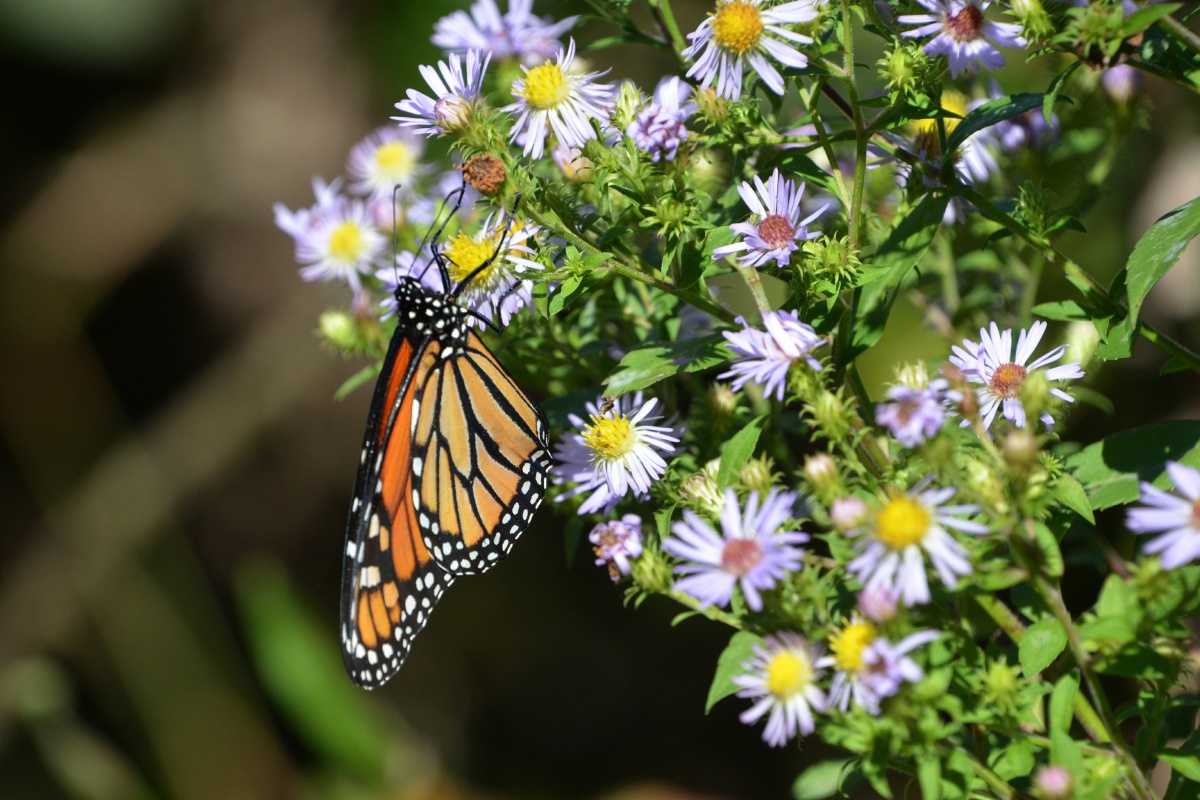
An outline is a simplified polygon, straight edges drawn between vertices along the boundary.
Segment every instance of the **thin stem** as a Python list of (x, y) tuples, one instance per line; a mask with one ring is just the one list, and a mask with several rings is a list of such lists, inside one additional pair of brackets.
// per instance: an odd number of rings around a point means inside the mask
[(851, 118), (853, 122), (856, 138), (854, 174), (852, 190), (848, 212), (849, 241), (852, 247), (858, 249), (861, 223), (861, 208), (865, 184), (867, 135), (865, 131), (861, 109), (858, 100), (858, 90), (854, 59), (853, 20), (850, 10), (850, 0), (841, 0), (844, 44), (845, 50), (844, 70), (850, 101)]
[(711, 620), (723, 623), (737, 630), (741, 630), (743, 626), (736, 617), (712, 605), (702, 605), (699, 600), (683, 592), (674, 589), (664, 592), (668, 597)]
[(996, 795), (1007, 800), (1012, 800), (1018, 796), (1009, 783), (1005, 781), (980, 761), (972, 753), (961, 747), (960, 751), (968, 758), (979, 777), (991, 788)]
[(682, 61), (682, 52), (686, 47), (686, 42), (675, 20), (670, 2), (670, 0), (649, 0), (648, 4), (660, 27), (669, 39), (676, 57)]

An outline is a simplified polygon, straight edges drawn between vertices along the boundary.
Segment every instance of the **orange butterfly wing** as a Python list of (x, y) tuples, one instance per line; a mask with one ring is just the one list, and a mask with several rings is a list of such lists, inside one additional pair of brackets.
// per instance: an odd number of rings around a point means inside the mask
[(419, 325), (402, 325), (395, 335), (373, 396), (348, 522), (342, 584), (341, 635), (344, 660), (352, 680), (367, 689), (379, 687), (399, 669), (437, 601), (457, 576), (485, 571), (507, 553), (544, 498), (550, 462), (545, 420), (537, 407), (502, 368), (475, 333), (465, 328), (465, 311), (443, 295), (432, 300), (432, 308), (446, 316), (430, 335)]

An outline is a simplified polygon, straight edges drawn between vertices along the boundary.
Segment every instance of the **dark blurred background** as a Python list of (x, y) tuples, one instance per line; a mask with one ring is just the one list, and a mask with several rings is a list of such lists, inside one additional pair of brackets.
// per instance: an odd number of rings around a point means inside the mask
[[(782, 797), (818, 748), (769, 750), (756, 729), (738, 724), (739, 701), (727, 700), (704, 716), (706, 691), (728, 632), (696, 619), (669, 626), (677, 608), (653, 599), (635, 612), (584, 552), (566, 555), (562, 517), (545, 510), (502, 569), (455, 585), (398, 677), (373, 695), (354, 688), (342, 672), (336, 631), (343, 529), (369, 392), (334, 403), (337, 386), (362, 366), (322, 353), (313, 332), (319, 311), (346, 301), (340, 289), (298, 281), (290, 241), (272, 223), (271, 206), (311, 204), (310, 177), (340, 175), (349, 146), (387, 118), (406, 87), (423, 87), (416, 66), (438, 58), (428, 39), (435, 19), (466, 3), (308, 0), (0, 0), (0, 579), (0, 798)], [(1106, 280), (1154, 218), (1200, 192), (1197, 98), (1152, 80), (1145, 88), (1150, 124), (1125, 143), (1111, 189), (1083, 219), (1093, 235), (1071, 235), (1062, 246)], [(1134, 360), (1092, 378), (1092, 387), (1114, 397), (1115, 414), (1082, 408), (1064, 434), (1082, 441), (1147, 420), (1196, 416), (1197, 382), (1189, 375), (1155, 378), (1164, 358), (1140, 345)], [(1148, 308), (1153, 321), (1194, 344), (1199, 258), (1193, 247)], [(633, 50), (594, 57), (650, 89), (666, 65), (656, 54)], [(707, 3), (676, 8), (685, 32), (702, 20)], [(585, 7), (538, 1), (537, 12), (562, 17)], [(885, 342), (902, 343), (918, 326), (901, 320)], [(1032, 88), (1043, 89), (1052, 72), (1025, 70)]]

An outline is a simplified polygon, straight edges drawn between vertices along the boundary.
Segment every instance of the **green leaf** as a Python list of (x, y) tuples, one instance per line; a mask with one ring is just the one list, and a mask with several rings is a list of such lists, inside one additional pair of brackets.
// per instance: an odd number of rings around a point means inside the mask
[(1065, 648), (1067, 643), (1067, 637), (1063, 627), (1054, 619), (1044, 619), (1029, 627), (1019, 646), (1019, 658), (1025, 677), (1031, 679), (1052, 664)]
[(1043, 99), (1042, 109), (1044, 117), (1047, 123), (1051, 123), (1052, 111), (1053, 105), (1062, 89), (1066, 84), (1070, 77), (1083, 63), (1081, 60), (1075, 60), (1065, 70), (1057, 75), (1051, 83)]
[(753, 420), (721, 446), (720, 462), (717, 473), (717, 485), (722, 489), (733, 484), (738, 473), (752, 456), (763, 427), (766, 417), (762, 416)]
[(1128, 619), (1117, 617), (1093, 618), (1078, 625), (1078, 633), (1086, 648), (1092, 650), (1102, 647), (1120, 646), (1134, 641), (1138, 635), (1133, 623)]
[(1167, 658), (1148, 647), (1140, 646), (1134, 646), (1126, 648), (1115, 655), (1098, 662), (1095, 668), (1099, 673), (1127, 677), (1136, 677), (1146, 681), (1159, 679), (1172, 673), (1171, 663)]
[(829, 759), (817, 763), (805, 769), (793, 784), (792, 792), (795, 800), (822, 800), (842, 793), (843, 776), (852, 759)]
[(1064, 571), (1064, 564), (1062, 555), (1057, 539), (1052, 531), (1043, 522), (1035, 522), (1033, 526), (1034, 540), (1040, 555), (1042, 571), (1047, 575), (1053, 578), (1058, 578), (1062, 576)]
[(616, 370), (605, 383), (606, 394), (616, 396), (648, 387), (679, 372), (691, 372), (706, 369), (727, 360), (729, 356), (723, 337), (718, 334), (668, 343), (648, 344), (630, 351), (623, 357)]
[(1067, 732), (1060, 730), (1052, 730), (1049, 737), (1051, 744), (1051, 763), (1064, 767), (1070, 772), (1077, 785), (1085, 774), (1085, 767), (1083, 757), (1078, 744)]
[(1073, 476), (1064, 473), (1055, 478), (1053, 494), (1061, 502), (1090, 523), (1095, 524), (1095, 519), (1089, 503), (1087, 494), (1082, 484)]
[(1050, 698), (1048, 723), (1049, 730), (1068, 733), (1072, 723), (1075, 701), (1079, 687), (1079, 678), (1073, 673), (1066, 674), (1056, 683)]
[(969, 112), (947, 136), (947, 150), (952, 153), (971, 135), (982, 129), (986, 128), (1035, 108), (1042, 107), (1045, 95), (1038, 93), (1022, 93), (990, 101)]
[(729, 643), (719, 657), (716, 672), (707, 697), (705, 713), (709, 712), (718, 701), (735, 693), (740, 688), (732, 682), (733, 677), (743, 672), (743, 664), (753, 656), (754, 647), (762, 643), (761, 637), (744, 631), (739, 631), (733, 635)]
[(1183, 4), (1179, 3), (1166, 3), (1140, 9), (1125, 19), (1121, 38), (1129, 38), (1143, 31), (1163, 18), (1182, 8)]
[[(1113, 325), (1096, 353), (1101, 359), (1110, 360), (1130, 357), (1132, 350), (1132, 342), (1136, 332), (1141, 307), (1150, 290), (1170, 270), (1190, 241), (1200, 233), (1200, 197), (1172, 210), (1155, 222), (1137, 243), (1124, 268), (1115, 278), (1109, 292), (1110, 298), (1115, 302), (1124, 297), (1128, 304), (1128, 313), (1125, 318)], [(1159, 10), (1161, 5), (1145, 11)]]
[(997, 754), (995, 750), (989, 753), (989, 767), (1004, 780), (1010, 782), (1014, 779), (1029, 775), (1033, 770), (1036, 764), (1032, 743), (1028, 739), (1018, 738), (1013, 740)]
[(583, 283), (583, 278), (580, 276), (569, 276), (560, 283), (558, 290), (550, 296), (548, 304), (549, 316), (555, 316), (562, 311), (567, 300), (576, 293)]
[(404, 767), (409, 752), (389, 732), (366, 697), (347, 679), (341, 658), (330, 644), (326, 630), (303, 605), (300, 592), (292, 584), (280, 564), (264, 560), (242, 564), (235, 575), (236, 597), (251, 657), (267, 695), (289, 726), (312, 752), (352, 773), (375, 782), (383, 779), (385, 760), (401, 757), (397, 767)]
[(1174, 770), (1188, 779), (1195, 782), (1200, 782), (1200, 757), (1193, 754), (1186, 754), (1180, 751), (1171, 749), (1164, 749), (1157, 754), (1159, 759), (1171, 766)]
[(786, 172), (801, 176), (806, 182), (820, 187), (828, 193), (837, 196), (839, 190), (835, 180), (830, 172), (820, 167), (808, 156), (796, 148), (789, 148), (782, 151), (759, 170), (759, 174), (768, 175), (777, 167), (782, 172)]
[(381, 370), (382, 363), (373, 363), (363, 368), (345, 381), (335, 392), (334, 398), (337, 402), (343, 400), (356, 389), (360, 386), (372, 380), (378, 376)]
[(889, 274), (855, 290), (853, 319), (857, 322), (850, 334), (850, 344), (845, 357), (849, 361), (875, 344), (881, 337), (901, 283), (907, 274), (924, 256), (939, 229), (949, 198), (941, 194), (929, 194), (924, 197), (913, 212), (903, 217), (871, 260), (874, 266), (889, 269)]
[(1149, 482), (1161, 477), (1167, 460), (1179, 461), (1189, 466), (1200, 467), (1200, 421), (1181, 421), (1141, 427), (1117, 433), (1091, 445), (1067, 459), (1066, 468), (1084, 485), (1092, 510), (1099, 510), (1136, 501), (1140, 495), (1139, 480)]
[(1128, 618), (1132, 609), (1138, 605), (1136, 593), (1128, 583), (1118, 575), (1112, 574), (1106, 578), (1094, 607), (1097, 616), (1103, 618)]
[(942, 795), (941, 786), (942, 769), (941, 760), (933, 753), (920, 755), (917, 760), (917, 774), (923, 800), (939, 800)]
[[(1088, 311), (1076, 301), (1064, 301), (1039, 304), (1031, 309), (1033, 314), (1044, 319), (1055, 321), (1078, 321), (1090, 319)], [(1083, 62), (1075, 62), (1078, 64)]]

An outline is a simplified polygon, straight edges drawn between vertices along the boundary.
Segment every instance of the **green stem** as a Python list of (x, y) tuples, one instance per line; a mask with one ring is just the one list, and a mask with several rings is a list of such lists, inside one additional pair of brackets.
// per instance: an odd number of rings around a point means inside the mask
[(1017, 796), (1015, 791), (1010, 784), (1001, 778), (974, 755), (965, 749), (959, 749), (970, 761), (977, 774), (997, 795), (1005, 800), (1012, 800)]
[(686, 41), (679, 28), (674, 17), (670, 0), (648, 0), (648, 4), (660, 27), (669, 38), (676, 56), (682, 63), (682, 52), (686, 47)]
[(849, 240), (852, 247), (857, 249), (860, 240), (861, 208), (865, 185), (866, 159), (867, 142), (869, 137), (866, 133), (861, 110), (858, 100), (858, 87), (855, 73), (853, 31), (853, 20), (850, 11), (850, 0), (841, 0), (843, 23), (843, 35), (845, 50), (845, 73), (850, 102), (851, 116), (856, 136), (855, 142), (856, 146), (853, 184), (848, 213)]
[(740, 621), (734, 616), (712, 605), (702, 605), (699, 600), (683, 592), (675, 590), (668, 590), (665, 594), (681, 604), (713, 621), (723, 623), (737, 630), (741, 630), (743, 627)]

